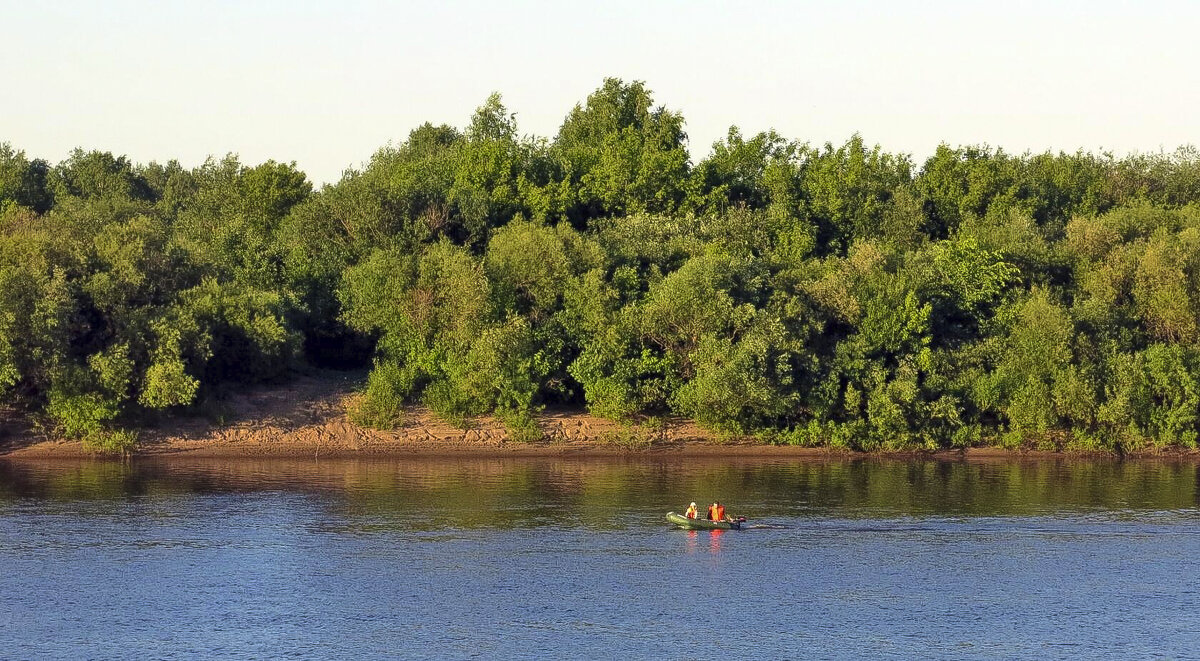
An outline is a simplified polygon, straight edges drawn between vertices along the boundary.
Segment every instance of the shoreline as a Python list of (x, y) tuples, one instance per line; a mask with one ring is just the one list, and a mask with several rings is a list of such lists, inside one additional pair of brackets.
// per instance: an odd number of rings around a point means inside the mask
[(772, 445), (743, 441), (724, 442), (703, 438), (674, 440), (642, 447), (628, 447), (597, 439), (529, 443), (505, 440), (469, 441), (458, 439), (428, 440), (428, 429), (418, 428), (416, 435), (408, 428), (389, 433), (360, 427), (353, 443), (347, 437), (311, 439), (314, 429), (282, 430), (257, 427), (252, 435), (235, 426), (211, 437), (166, 437), (141, 446), (125, 457), (89, 451), (80, 441), (59, 439), (19, 440), (0, 443), (0, 461), (44, 460), (199, 459), (501, 459), (513, 458), (682, 459), (714, 460), (718, 459), (897, 460), (964, 461), (972, 462), (1071, 459), (1126, 461), (1185, 461), (1200, 464), (1200, 451), (1177, 448), (1126, 454), (1056, 450), (1020, 450), (989, 446), (954, 449), (861, 452), (831, 448)]
[(847, 461), (870, 460), (959, 462), (984, 462), (1071, 460), (1107, 461), (1168, 461), (1200, 464), (1200, 451), (1172, 450), (1120, 455), (1110, 453), (1033, 450), (1015, 450), (993, 447), (983, 447), (930, 451), (887, 451), (867, 452), (822, 448), (749, 444), (723, 444), (699, 443), (639, 449), (620, 448), (602, 444), (575, 443), (560, 445), (512, 443), (501, 446), (422, 445), (401, 444), (356, 449), (293, 445), (283, 445), (267, 448), (257, 444), (201, 446), (186, 448), (139, 450), (125, 456), (99, 453), (88, 450), (77, 441), (50, 440), (14, 448), (0, 448), (0, 461), (25, 462), (96, 460), (101, 461), (148, 460), (161, 461), (204, 459), (235, 460), (461, 460), (490, 459), (630, 459), (635, 460), (692, 459), (702, 461), (725, 460), (778, 460)]
[[(1063, 458), (1200, 460), (1200, 451), (1177, 448), (1120, 455), (1114, 453), (977, 447), (957, 449), (860, 452), (830, 448), (770, 445), (746, 439), (722, 440), (686, 420), (672, 420), (662, 431), (635, 430), (578, 410), (549, 409), (537, 417), (543, 440), (529, 443), (509, 440), (502, 423), (489, 416), (473, 419), (465, 430), (444, 422), (422, 407), (409, 407), (399, 428), (384, 431), (358, 426), (349, 420), (346, 411), (356, 397), (356, 379), (326, 373), (301, 376), (283, 385), (263, 386), (236, 394), (223, 401), (218, 420), (178, 415), (164, 417), (157, 425), (139, 430), (139, 445), (128, 457), (167, 459), (173, 457), (200, 458), (500, 458), (545, 457), (710, 458), (872, 459), (876, 458), (972, 461)], [(0, 460), (111, 458), (88, 449), (79, 441), (39, 437), (18, 418), (0, 420), (8, 429), (0, 443)]]

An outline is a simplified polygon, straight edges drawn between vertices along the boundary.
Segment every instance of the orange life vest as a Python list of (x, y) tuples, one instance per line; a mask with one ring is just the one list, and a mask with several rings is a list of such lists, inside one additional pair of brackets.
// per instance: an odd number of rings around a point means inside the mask
[(697, 511), (695, 507), (689, 506), (685, 514), (686, 518), (691, 519), (697, 519)]
[(716, 514), (717, 508), (715, 504), (709, 506), (707, 514), (707, 518), (710, 520), (716, 520)]
[(723, 505), (717, 505), (715, 508), (715, 515), (713, 518), (714, 520), (723, 521), (725, 518), (725, 509)]

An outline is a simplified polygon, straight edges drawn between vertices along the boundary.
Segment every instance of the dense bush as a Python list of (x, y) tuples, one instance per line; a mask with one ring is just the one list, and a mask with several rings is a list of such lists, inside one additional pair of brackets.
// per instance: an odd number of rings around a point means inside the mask
[(568, 114), (554, 139), (523, 137), (497, 95), (486, 100), (463, 129), (427, 123), (376, 153), (365, 167), (316, 192), (294, 165), (271, 162), (247, 167), (231, 156), (188, 170), (176, 163), (139, 165), (109, 153), (77, 151), (56, 167), (0, 144), (0, 384), (4, 399), (101, 448), (126, 449), (133, 438), (126, 430), (149, 411), (190, 406), (214, 387), (282, 378), (297, 361), (338, 366), (374, 363), (353, 418), (383, 428), (401, 422), (406, 403), (422, 402), (450, 421), (496, 413), (519, 438), (537, 437), (534, 413), (547, 404), (582, 406), (627, 425), (683, 415), (720, 434), (753, 435), (775, 442), (871, 449), (959, 447), (983, 442), (1117, 450), (1196, 445), (1200, 437), (1200, 154), (1188, 147), (1167, 155), (1009, 154), (995, 148), (941, 146), (921, 165), (852, 136), (845, 144), (812, 146), (768, 132), (748, 137), (733, 127), (702, 161), (691, 163), (682, 115), (656, 104), (643, 84), (609, 80)]

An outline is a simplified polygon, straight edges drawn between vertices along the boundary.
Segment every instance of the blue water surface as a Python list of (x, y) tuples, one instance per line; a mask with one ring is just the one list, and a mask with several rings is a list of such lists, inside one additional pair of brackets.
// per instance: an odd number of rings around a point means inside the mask
[[(865, 467), (779, 463), (705, 464), (528, 460), (476, 466), (464, 461), (432, 466), (405, 463), (305, 464), (102, 466), (7, 466), (0, 515), (0, 645), (4, 658), (847, 658), (1096, 658), (1195, 657), (1200, 649), (1200, 515), (1195, 506), (1195, 471), (1187, 467), (939, 466), (875, 463)], [(670, 528), (661, 515), (714, 491), (755, 526), (743, 531), (691, 532)]]

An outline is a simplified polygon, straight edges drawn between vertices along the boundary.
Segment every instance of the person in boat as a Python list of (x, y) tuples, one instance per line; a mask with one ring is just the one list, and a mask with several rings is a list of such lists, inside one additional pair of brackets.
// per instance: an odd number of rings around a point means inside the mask
[(697, 507), (695, 502), (692, 502), (687, 509), (685, 513), (686, 518), (691, 519), (697, 519), (698, 515)]
[(716, 520), (717, 510), (718, 503), (714, 502), (708, 507), (707, 514), (707, 519), (711, 521)]
[(723, 521), (730, 520), (732, 519), (727, 519), (724, 505), (718, 501), (714, 505), (713, 520), (718, 521)]

